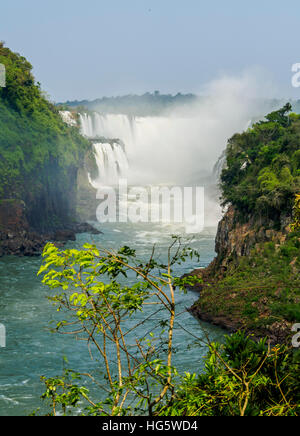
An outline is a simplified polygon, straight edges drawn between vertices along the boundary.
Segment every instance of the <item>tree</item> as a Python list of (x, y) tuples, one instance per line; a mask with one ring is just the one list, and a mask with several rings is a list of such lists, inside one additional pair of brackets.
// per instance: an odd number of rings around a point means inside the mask
[[(67, 250), (61, 251), (52, 244), (46, 246), (44, 252), (44, 262), (38, 274), (44, 274), (43, 281), (51, 290), (60, 291), (49, 298), (63, 315), (56, 327), (57, 332), (71, 335), (86, 342), (91, 354), (98, 353), (102, 360), (106, 376), (101, 381), (89, 373), (80, 374), (67, 368), (61, 377), (41, 378), (46, 388), (42, 398), (51, 404), (51, 415), (77, 413), (80, 405), (81, 414), (98, 416), (141, 415), (177, 416), (262, 415), (272, 416), (289, 415), (296, 416), (299, 412), (299, 381), (297, 377), (299, 363), (287, 347), (281, 346), (271, 348), (264, 339), (257, 343), (240, 332), (226, 337), (223, 345), (211, 342), (207, 335), (205, 342), (209, 348), (202, 374), (179, 374), (172, 364), (174, 324), (177, 316), (175, 301), (176, 289), (182, 289), (200, 279), (196, 277), (177, 278), (173, 276), (175, 263), (181, 263), (189, 256), (198, 258), (198, 254), (183, 244), (180, 238), (174, 237), (167, 254), (166, 264), (155, 260), (155, 248), (146, 264), (139, 261), (134, 250), (124, 247), (116, 252), (86, 244), (83, 250)], [(128, 333), (134, 331), (154, 316), (157, 324), (142, 338), (136, 335), (134, 344), (128, 341)], [(97, 388), (106, 391), (106, 400), (95, 399), (81, 381), (84, 377), (90, 379)], [(197, 345), (204, 341), (193, 332)], [(137, 312), (145, 316), (134, 323)], [(150, 316), (145, 309), (153, 307)], [(120, 276), (125, 276), (125, 282), (120, 280)]]
[(241, 134), (236, 134), (229, 140), (226, 151), (226, 162), (221, 174), (222, 205), (232, 204), (245, 218), (250, 213), (261, 219), (262, 214), (267, 221), (272, 221), (274, 226), (279, 226), (282, 214), (291, 215), (294, 196), (299, 190), (300, 185), (299, 166), (300, 116), (295, 114), (287, 115), (292, 106), (288, 102), (283, 108), (267, 115), (266, 120), (254, 124), (251, 129)]
[(266, 116), (266, 119), (271, 122), (276, 122), (278, 123), (284, 127), (288, 126), (289, 122), (289, 118), (287, 115), (292, 109), (292, 105), (289, 103), (287, 103), (284, 107), (277, 111), (271, 113)]
[(295, 231), (299, 231), (300, 229), (300, 195), (299, 193), (296, 197), (293, 212), (294, 210), (294, 221), (292, 225), (292, 230)]
[[(110, 394), (106, 401), (94, 402), (88, 396), (86, 390), (71, 385), (63, 379), (44, 380), (47, 387), (46, 398), (52, 398), (53, 413), (55, 416), (57, 403), (65, 409), (67, 397), (70, 405), (76, 405), (81, 394), (90, 405), (90, 413), (108, 415), (131, 414), (132, 410), (127, 401), (130, 396), (135, 412), (142, 411), (152, 415), (157, 407), (163, 400), (168, 403), (174, 392), (173, 377), (178, 373), (172, 366), (173, 340), (175, 313), (175, 290), (178, 286), (182, 291), (186, 285), (195, 283), (196, 278), (173, 278), (173, 268), (175, 264), (184, 261), (187, 256), (199, 256), (195, 251), (183, 245), (180, 238), (174, 237), (173, 242), (169, 249), (166, 264), (159, 263), (154, 259), (155, 248), (147, 264), (140, 263), (134, 250), (124, 246), (118, 253), (87, 244), (82, 251), (74, 250), (61, 251), (52, 244), (46, 246), (44, 252), (44, 263), (38, 274), (44, 274), (43, 283), (51, 289), (61, 289), (60, 293), (49, 298), (65, 316), (56, 326), (56, 330), (63, 334), (73, 335), (86, 342), (90, 350), (99, 354), (104, 364), (106, 375), (104, 384), (102, 380), (101, 388)], [(135, 344), (128, 344), (127, 334), (136, 330), (145, 320), (134, 322), (136, 313), (143, 310), (147, 305), (155, 307), (154, 315), (161, 317), (156, 328), (143, 338), (136, 338)], [(136, 283), (131, 286), (123, 283), (119, 279), (120, 275), (126, 278), (132, 274), (136, 276)], [(69, 386), (69, 395), (58, 396), (57, 387), (65, 389)], [(115, 356), (116, 364), (112, 362), (111, 356)], [(70, 376), (74, 372), (67, 372), (66, 376)], [(85, 377), (94, 378), (89, 373)]]

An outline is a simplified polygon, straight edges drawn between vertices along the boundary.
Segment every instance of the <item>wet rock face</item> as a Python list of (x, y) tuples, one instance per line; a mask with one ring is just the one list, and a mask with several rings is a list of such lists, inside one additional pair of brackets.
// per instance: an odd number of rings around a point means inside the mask
[(68, 225), (64, 228), (52, 232), (44, 233), (38, 233), (32, 230), (26, 218), (26, 207), (24, 201), (14, 200), (0, 200), (0, 257), (6, 255), (31, 256), (37, 256), (41, 254), (46, 243), (50, 241), (58, 242), (59, 245), (64, 245), (65, 241), (76, 241), (76, 233), (88, 233), (97, 235), (102, 233), (87, 223), (83, 223)]
[(60, 230), (59, 230), (53, 233), (50, 237), (52, 240), (60, 242), (75, 241), (76, 239), (76, 234), (85, 233), (96, 235), (98, 235), (102, 233), (102, 232), (98, 230), (91, 225), (87, 223), (79, 223), (72, 225), (66, 227), (68, 228)]
[(91, 225), (87, 223), (78, 223), (80, 224), (75, 224), (73, 227), (73, 231), (76, 233), (88, 233), (94, 235), (98, 235), (103, 233)]
[(17, 236), (12, 239), (1, 241), (0, 252), (0, 256), (7, 255), (30, 256), (38, 256), (42, 253), (44, 245), (47, 243), (42, 237), (37, 237), (33, 239), (30, 239), (30, 235), (26, 235), (23, 237), (19, 237)]
[(65, 242), (71, 240), (71, 241), (75, 241), (76, 239), (75, 233), (71, 230), (60, 230), (56, 232), (55, 232), (52, 238), (54, 240), (60, 242)]
[(0, 200), (0, 256), (7, 255), (34, 256), (38, 255), (41, 253), (46, 242), (45, 238), (31, 231), (25, 215), (25, 204), (23, 201), (15, 200)]
[(25, 216), (25, 203), (21, 201), (15, 200), (0, 200), (0, 231), (7, 231), (8, 237), (16, 232), (20, 231), (24, 231), (28, 230), (29, 226)]
[[(228, 210), (223, 218), (219, 223), (216, 238), (216, 243), (215, 248), (218, 255), (216, 262), (216, 266), (226, 268), (229, 263), (241, 256), (248, 256), (250, 252), (257, 244), (272, 241), (280, 243), (284, 242), (285, 239), (288, 232), (288, 227), (290, 220), (287, 216), (283, 220), (284, 225), (280, 231), (272, 229), (272, 222), (268, 223), (250, 218), (247, 222), (241, 223), (238, 219), (238, 214), (232, 205)], [(266, 224), (269, 224), (269, 230), (266, 225)]]
[(26, 204), (26, 217), (31, 229), (33, 229), (39, 233), (50, 233), (59, 229), (63, 229), (67, 224), (71, 224), (76, 217), (76, 201), (77, 179), (77, 169), (74, 165), (66, 168), (60, 168), (57, 162), (53, 161), (44, 166), (39, 177), (39, 183), (34, 178), (34, 174), (31, 175), (31, 178), (28, 182), (28, 186), (33, 186), (33, 189), (24, 189), (22, 198)]
[[(254, 340), (267, 337), (271, 344), (285, 343), (290, 345), (291, 341), (292, 322), (287, 311), (281, 313), (274, 311), (274, 306), (282, 303), (283, 307), (288, 306), (292, 300), (297, 304), (292, 287), (297, 285), (295, 279), (299, 274), (297, 270), (297, 257), (292, 260), (287, 258), (286, 266), (290, 266), (290, 272), (285, 284), (280, 277), (272, 272), (274, 263), (270, 265), (270, 271), (267, 267), (265, 276), (260, 268), (256, 269), (256, 257), (263, 255), (266, 248), (265, 243), (272, 242), (274, 247), (274, 255), (282, 244), (284, 244), (290, 231), (291, 216), (286, 213), (282, 213), (280, 224), (274, 222), (270, 219), (254, 216), (242, 217), (232, 205), (228, 210), (219, 224), (216, 239), (216, 248), (217, 256), (207, 268), (196, 270), (191, 274), (199, 278), (199, 283), (191, 289), (200, 292), (200, 298), (189, 311), (197, 318), (231, 331), (243, 330), (248, 335), (254, 335)], [(287, 284), (291, 280), (291, 295), (286, 295)], [(249, 262), (241, 262), (243, 257), (249, 257)], [(284, 268), (284, 262), (279, 264), (277, 268)], [(249, 267), (253, 267), (253, 276), (249, 271)], [(256, 253), (250, 253), (254, 249)]]

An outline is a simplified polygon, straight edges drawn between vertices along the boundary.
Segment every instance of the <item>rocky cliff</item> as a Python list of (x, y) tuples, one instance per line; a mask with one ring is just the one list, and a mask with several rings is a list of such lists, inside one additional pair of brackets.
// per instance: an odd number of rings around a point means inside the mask
[(40, 87), (32, 75), (32, 66), (24, 57), (8, 49), (0, 41), (0, 63), (6, 67), (6, 86), (0, 89), (0, 217), (1, 223), (0, 246), (0, 254), (33, 254), (40, 251), (40, 246), (45, 239), (60, 232), (59, 239), (67, 237), (67, 232), (71, 232), (69, 237), (74, 238), (74, 227), (76, 223), (78, 172), (83, 165), (85, 155), (90, 147), (89, 142), (80, 135), (78, 126), (64, 122), (58, 108), (46, 99)]
[[(198, 318), (232, 331), (241, 329), (257, 337), (267, 336), (273, 344), (289, 341), (292, 325), (300, 321), (300, 282), (299, 278), (300, 266), (300, 232), (292, 232), (289, 225), (284, 225), (281, 230), (263, 227), (262, 223), (252, 221), (240, 222), (238, 213), (231, 206), (219, 224), (216, 239), (216, 248), (217, 256), (207, 268), (194, 271), (191, 275), (199, 277), (199, 281), (193, 289), (200, 293), (200, 297), (196, 304), (191, 308), (191, 312)], [(286, 216), (285, 224), (292, 219)]]
[(206, 270), (196, 270), (191, 274), (199, 278), (199, 282), (194, 288), (200, 292), (200, 298), (190, 311), (200, 319), (211, 322), (233, 331), (241, 329), (258, 337), (267, 336), (275, 343), (290, 341), (292, 324), (300, 322), (300, 235), (299, 228), (290, 224), (295, 218), (295, 207), (293, 212), (293, 205), (300, 190), (300, 116), (293, 114), (287, 115), (291, 105), (287, 105), (280, 110), (266, 116), (266, 121), (259, 122), (246, 132), (234, 135), (228, 143), (224, 168), (221, 174), (221, 187), (223, 202), (228, 208), (218, 227), (216, 238), (216, 257)]
[(222, 272), (226, 271), (232, 262), (237, 263), (240, 258), (244, 256), (250, 256), (251, 252), (254, 248), (258, 248), (261, 243), (272, 242), (279, 245), (284, 243), (290, 230), (290, 224), (292, 219), (291, 215), (282, 214), (280, 229), (275, 229), (273, 220), (268, 222), (265, 218), (260, 218), (250, 215), (242, 220), (238, 211), (232, 206), (230, 206), (222, 219), (219, 223), (215, 243), (215, 249), (217, 256), (214, 262), (214, 266)]
[(40, 254), (45, 244), (46, 239), (35, 232), (31, 230), (25, 214), (25, 204), (23, 201), (15, 200), (0, 200), (0, 257), (5, 254), (32, 256)]

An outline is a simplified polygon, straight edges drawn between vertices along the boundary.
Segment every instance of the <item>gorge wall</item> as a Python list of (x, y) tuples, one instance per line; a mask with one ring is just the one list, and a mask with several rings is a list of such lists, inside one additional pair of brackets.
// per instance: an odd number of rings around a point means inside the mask
[(300, 116), (292, 114), (286, 116), (291, 108), (287, 105), (282, 109), (266, 116), (266, 120), (256, 124), (245, 133), (235, 135), (229, 140), (223, 169), (221, 175), (221, 185), (223, 204), (228, 209), (219, 224), (216, 239), (216, 257), (206, 270), (196, 270), (192, 274), (200, 279), (194, 289), (200, 292), (200, 298), (190, 311), (200, 319), (213, 323), (233, 331), (241, 329), (259, 338), (266, 336), (274, 343), (289, 342), (291, 337), (293, 324), (300, 322), (300, 229), (292, 225), (295, 218), (296, 199), (300, 189), (299, 171), (300, 167)]
[(262, 243), (273, 242), (280, 245), (284, 243), (290, 230), (289, 226), (292, 220), (291, 214), (282, 216), (281, 226), (280, 230), (274, 228), (274, 222), (268, 222), (262, 217), (249, 216), (241, 221), (239, 212), (231, 205), (219, 223), (215, 243), (215, 249), (217, 256), (214, 262), (215, 268), (219, 268), (219, 272), (226, 271), (232, 262), (238, 262), (239, 257), (250, 256), (252, 250)]
[[(20, 55), (12, 52), (0, 42), (0, 63), (6, 66), (6, 87), (0, 88), (0, 199), (2, 206), (0, 210), (1, 232), (1, 252), (6, 254), (27, 253), (20, 241), (20, 232), (22, 227), (27, 236), (23, 235), (23, 240), (28, 240), (35, 233), (34, 242), (39, 250), (39, 242), (43, 235), (63, 229), (76, 222), (77, 174), (82, 164), (86, 151), (90, 145), (86, 139), (81, 136), (78, 128), (67, 125), (62, 119), (57, 108), (45, 98), (39, 84), (36, 84), (31, 71), (32, 67), (28, 61)], [(23, 209), (22, 216), (13, 230), (13, 221), (9, 220), (4, 209), (8, 208), (10, 216), (20, 217), (20, 203)], [(15, 249), (10, 248), (13, 244), (11, 240), (15, 240)]]

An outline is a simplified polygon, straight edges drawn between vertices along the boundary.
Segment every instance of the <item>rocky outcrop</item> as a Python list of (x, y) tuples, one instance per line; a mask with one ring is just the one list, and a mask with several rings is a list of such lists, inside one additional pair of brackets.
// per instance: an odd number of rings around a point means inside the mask
[(215, 249), (217, 256), (213, 263), (212, 267), (224, 272), (230, 263), (235, 261), (242, 256), (249, 256), (251, 250), (261, 243), (273, 241), (278, 244), (283, 244), (289, 231), (289, 225), (291, 221), (291, 217), (283, 216), (281, 222), (281, 230), (274, 230), (274, 224), (271, 220), (267, 223), (262, 219), (251, 217), (247, 220), (241, 220), (235, 208), (231, 206), (226, 213), (223, 218), (219, 223), (215, 243)]
[(14, 255), (33, 256), (38, 255), (41, 253), (46, 242), (45, 238), (35, 232), (31, 231), (25, 213), (25, 204), (23, 201), (15, 200), (0, 200), (0, 256), (5, 255)]
[(224, 329), (231, 333), (233, 333), (239, 330), (244, 330), (246, 334), (251, 335), (254, 340), (258, 340), (263, 337), (267, 337), (271, 345), (286, 343), (290, 341), (292, 335), (291, 331), (293, 323), (283, 320), (279, 322), (275, 322), (271, 325), (261, 326), (253, 331), (254, 329), (248, 328), (235, 320), (227, 316), (223, 315), (218, 315), (214, 314), (204, 311), (196, 304), (189, 309), (190, 313), (197, 319), (208, 323)]
[(68, 241), (72, 241), (76, 240), (76, 234), (81, 233), (100, 234), (101, 232), (89, 224), (85, 223), (67, 224), (65, 228), (62, 228), (53, 232), (43, 233), (38, 233), (32, 230), (26, 217), (26, 206), (24, 202), (19, 200), (0, 200), (0, 257), (4, 255), (31, 256), (39, 256), (42, 252), (45, 245), (48, 241), (58, 242), (60, 245)]
[(96, 235), (102, 234), (102, 232), (98, 230), (94, 227), (91, 225), (87, 223), (78, 223), (76, 224), (67, 226), (65, 229), (59, 230), (50, 235), (51, 240), (60, 242), (75, 241), (76, 239), (76, 234), (81, 234), (86, 233)]
[(74, 225), (73, 226), (72, 228), (74, 232), (78, 234), (81, 233), (86, 233), (94, 235), (98, 235), (103, 233), (97, 229), (93, 226), (88, 223), (84, 222), (85, 223), (78, 223)]
[(23, 201), (13, 200), (0, 200), (0, 231), (6, 230), (9, 234), (10, 231), (25, 231), (29, 229), (29, 226), (25, 216), (25, 204)]
[[(252, 217), (242, 217), (234, 208), (230, 207), (219, 224), (216, 239), (216, 250), (217, 256), (206, 269), (198, 269), (189, 274), (198, 278), (198, 284), (189, 288), (200, 293), (200, 298), (189, 310), (198, 319), (218, 326), (232, 332), (240, 329), (257, 338), (268, 337), (271, 343), (286, 343), (290, 341), (292, 325), (297, 319), (296, 309), (293, 309), (293, 304), (297, 305), (299, 301), (297, 295), (299, 271), (299, 255), (297, 258), (297, 245), (289, 246), (291, 240), (289, 236), (291, 217), (287, 216), (282, 216), (280, 229), (277, 229), (271, 221), (265, 221)], [(281, 267), (285, 271), (284, 278), (281, 273)]]

